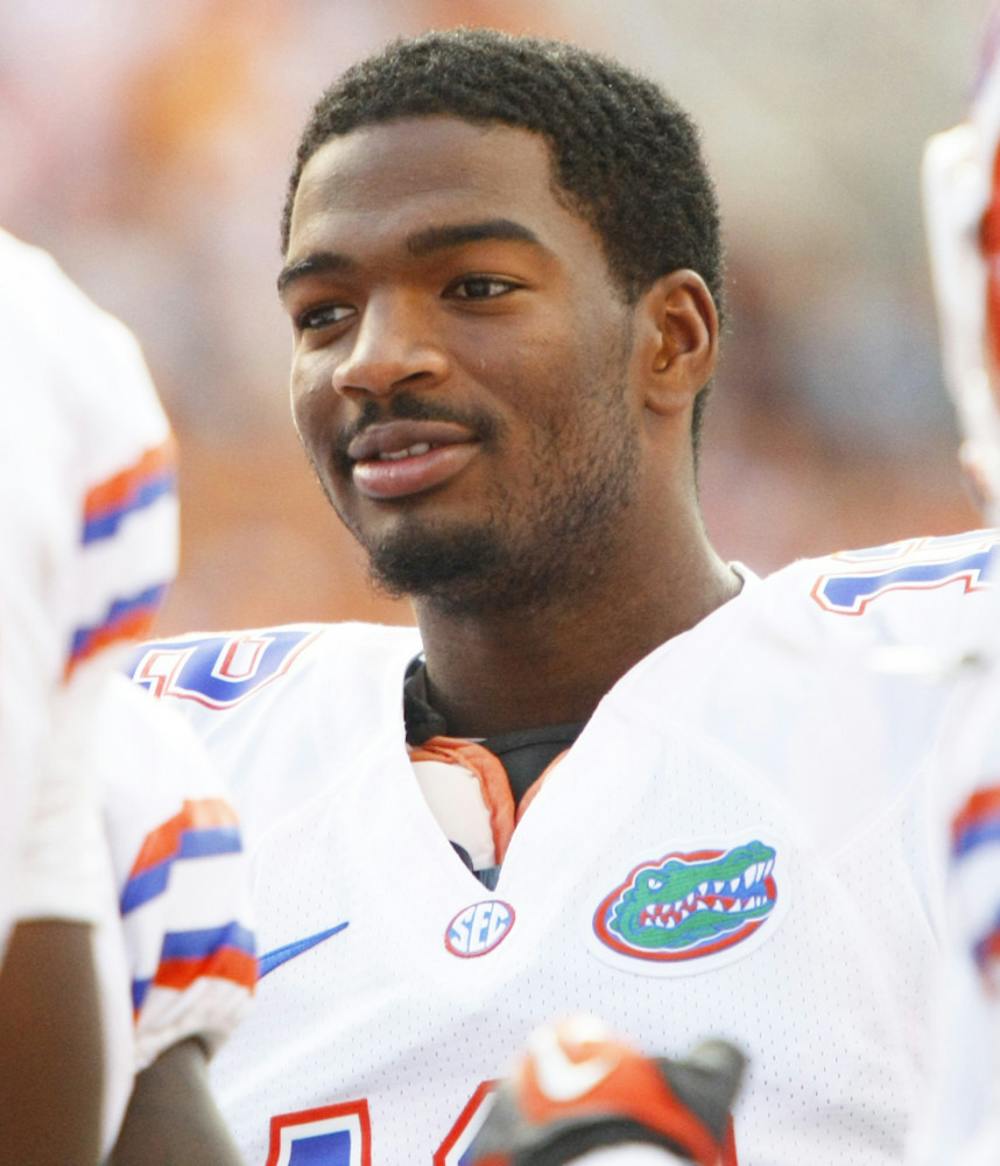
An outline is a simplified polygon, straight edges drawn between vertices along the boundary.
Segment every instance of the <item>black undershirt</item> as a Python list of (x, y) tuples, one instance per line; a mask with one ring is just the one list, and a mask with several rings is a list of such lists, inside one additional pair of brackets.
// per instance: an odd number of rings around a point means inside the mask
[[(499, 759), (507, 775), (515, 805), (519, 805), (525, 793), (551, 762), (574, 743), (584, 726), (583, 722), (517, 730), (481, 738), (469, 738), (485, 748)], [(446, 720), (430, 703), (427, 686), (426, 666), (422, 656), (417, 656), (408, 666), (404, 682), (404, 719), (408, 745), (418, 746), (436, 736), (450, 736)], [(473, 872), (490, 890), (495, 886), (500, 867)], [(462, 847), (453, 842), (455, 849), (472, 870), (471, 860)]]

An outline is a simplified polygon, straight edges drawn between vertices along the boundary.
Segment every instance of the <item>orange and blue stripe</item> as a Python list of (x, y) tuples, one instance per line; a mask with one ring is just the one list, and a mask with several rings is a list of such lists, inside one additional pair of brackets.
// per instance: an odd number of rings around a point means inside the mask
[(65, 677), (69, 676), (80, 664), (116, 643), (141, 639), (150, 631), (155, 617), (164, 599), (169, 584), (164, 582), (147, 587), (134, 596), (115, 599), (98, 623), (79, 627), (74, 631), (65, 668)]
[(964, 804), (952, 821), (952, 857), (957, 860), (984, 846), (992, 844), (1000, 845), (1000, 785), (977, 790)]
[[(964, 804), (952, 822), (952, 856), (955, 861), (961, 861), (972, 855), (992, 848), (1000, 858), (1000, 785), (977, 790)], [(981, 972), (988, 974), (990, 967), (1000, 964), (1000, 892), (997, 893), (998, 910), (985, 930), (972, 943), (972, 955)]]
[(121, 524), (130, 514), (148, 507), (160, 498), (176, 492), (176, 446), (171, 438), (160, 445), (145, 452), (136, 463), (93, 487), (85, 494), (82, 539), (84, 545), (113, 536)]
[(132, 997), (134, 1014), (139, 1014), (151, 987), (160, 987), (182, 991), (204, 977), (222, 979), (251, 991), (257, 981), (257, 964), (254, 934), (235, 920), (220, 927), (165, 933), (159, 964), (153, 978), (133, 980)]
[(180, 812), (148, 835), (134, 863), (122, 892), (119, 905), (121, 914), (125, 916), (165, 891), (173, 864), (177, 861), (235, 853), (242, 849), (236, 816), (231, 807), (222, 799), (185, 800)]
[(998, 913), (989, 929), (973, 944), (972, 951), (976, 965), (981, 973), (989, 978), (991, 977), (991, 969), (1000, 969), (1000, 913)]

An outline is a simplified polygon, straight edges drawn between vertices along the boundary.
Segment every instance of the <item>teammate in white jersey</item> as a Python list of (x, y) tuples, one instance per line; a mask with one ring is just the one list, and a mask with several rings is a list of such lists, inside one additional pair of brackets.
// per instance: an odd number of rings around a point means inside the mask
[[(0, 781), (4, 808), (0, 824), (0, 1162), (84, 1164), (112, 1152), (137, 1071), (142, 1083), (112, 1159), (115, 1163), (233, 1162), (236, 1156), (205, 1091), (204, 1053), (225, 1036), (243, 1010), (257, 970), (247, 920), (247, 888), (236, 823), (197, 740), (113, 672), (114, 648), (145, 633), (176, 564), (177, 512), (172, 438), (136, 343), (124, 326), (92, 305), (44, 253), (0, 232), (0, 368), (0, 428), (4, 435), (0, 471)], [(175, 1107), (176, 1133), (156, 1128), (154, 1110)]]
[[(952, 718), (939, 752), (941, 819), (949, 827), (942, 843), (949, 853), (951, 873), (948, 901), (952, 936), (943, 1000), (940, 1082), (929, 1121), (915, 1148), (915, 1161), (934, 1164), (954, 1161), (979, 1166), (1000, 1160), (1000, 767), (1000, 737), (995, 729), (1000, 698), (1000, 599), (996, 591), (992, 612), (967, 630), (964, 661), (950, 670)], [(1000, 9), (994, 8), (986, 39), (986, 51), (968, 121), (928, 142), (924, 162), (924, 198), (946, 379), (963, 433), (962, 461), (985, 513), (993, 524), (1000, 523), (1000, 291), (996, 262), (1000, 247), (1000, 190), (998, 165), (1000, 137)], [(996, 580), (997, 561), (990, 570)]]
[(135, 679), (188, 714), (231, 783), (253, 849), (262, 977), (258, 1007), (215, 1063), (223, 1108), (252, 1164), (464, 1162), (494, 1086), (536, 1025), (566, 1012), (591, 1011), (641, 1049), (675, 1058), (709, 1035), (730, 1038), (749, 1058), (746, 1085), (735, 1107), (730, 1161), (766, 1166), (898, 1164), (921, 1093), (921, 1055), (940, 871), (926, 825), (922, 763), (941, 711), (920, 687), (886, 672), (857, 683), (858, 662), (923, 630), (942, 641), (985, 601), (977, 583), (995, 537), (919, 541), (792, 566), (764, 584), (716, 556), (702, 528), (695, 485), (697, 432), (717, 353), (721, 258), (715, 198), (689, 119), (651, 83), (574, 47), (464, 30), (403, 41), (351, 69), (319, 102), (304, 132), (289, 190), (279, 291), (293, 325), (292, 405), (296, 426), (325, 491), (387, 588), (412, 596), (419, 628), (295, 626), (150, 643), (135, 657)]

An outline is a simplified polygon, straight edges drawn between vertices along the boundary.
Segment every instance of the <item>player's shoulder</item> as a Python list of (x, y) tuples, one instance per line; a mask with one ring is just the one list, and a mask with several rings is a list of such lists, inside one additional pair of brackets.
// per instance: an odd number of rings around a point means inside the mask
[[(899, 674), (930, 679), (949, 672), (967, 656), (982, 653), (990, 626), (1000, 635), (1000, 591), (989, 583), (1000, 567), (1000, 530), (978, 530), (945, 537), (916, 537), (881, 546), (843, 551), (796, 561), (761, 579), (740, 564), (732, 564), (745, 581), (741, 592), (686, 633), (668, 641), (638, 664), (616, 688), (614, 703), (635, 710), (644, 707), (655, 721), (663, 717), (662, 693), (668, 685), (675, 714), (683, 707), (698, 717), (715, 708), (720, 722), (732, 722), (732, 705), (756, 708), (761, 692), (782, 692), (782, 701), (805, 700), (809, 684), (837, 684), (850, 674), (852, 688), (860, 692), (868, 675), (891, 678)], [(685, 677), (681, 691), (674, 682), (679, 672)]]
[(758, 582), (750, 609), (772, 622), (783, 625), (787, 631), (817, 641), (853, 641), (933, 648), (952, 646), (993, 620), (987, 609), (992, 603), (990, 581), (1000, 567), (1000, 529), (982, 529), (939, 537), (914, 537), (875, 547), (839, 551), (821, 557), (799, 560)]
[[(8, 277), (0, 287), (0, 296), (18, 305), (19, 322), (25, 319), (37, 321), (40, 328), (45, 321), (50, 329), (53, 321), (47, 307), (54, 301), (77, 316), (84, 317), (117, 338), (131, 335), (128, 329), (113, 316), (99, 308), (65, 273), (55, 258), (43, 248), (30, 244), (0, 229), (0, 263)], [(59, 328), (66, 322), (59, 320)]]
[[(136, 822), (144, 832), (150, 824), (171, 816), (181, 800), (222, 797), (225, 787), (208, 760), (198, 736), (176, 710), (154, 700), (123, 676), (114, 673), (96, 678), (101, 687), (100, 699), (95, 703), (91, 723), (98, 753), (95, 765), (109, 819), (117, 823)], [(131, 826), (122, 835), (125, 850)]]
[[(0, 394), (0, 425), (25, 437), (10, 444), (0, 467), (0, 497), (4, 500), (7, 541), (16, 540), (21, 570), (30, 576), (46, 569), (54, 582), (44, 590), (57, 592), (59, 633), (101, 634), (109, 607), (120, 599), (155, 605), (156, 587), (174, 574), (176, 521), (174, 456), (169, 427), (135, 337), (124, 324), (92, 302), (47, 253), (0, 231), (0, 338), (5, 379), (19, 391)], [(138, 627), (132, 611), (123, 616)], [(132, 590), (122, 593), (122, 580)], [(157, 560), (151, 572), (146, 561)]]
[[(130, 329), (117, 318), (99, 306), (67, 276), (55, 258), (42, 248), (26, 243), (0, 229), (0, 263), (7, 277), (0, 286), (0, 301), (11, 310), (3, 329), (24, 342), (43, 340), (43, 347), (35, 352), (36, 361), (79, 363), (80, 353), (73, 349), (67, 352), (67, 343), (82, 344), (83, 354), (89, 357), (98, 353), (115, 362), (122, 359), (141, 363), (139, 345)], [(92, 379), (82, 375), (83, 383), (92, 383), (96, 394), (112, 406), (114, 395), (112, 387), (101, 388), (99, 378), (106, 369), (94, 371)], [(52, 346), (51, 339), (54, 320), (58, 328), (61, 344)], [(81, 371), (75, 370), (74, 382), (81, 380)]]
[(184, 708), (195, 719), (253, 707), (254, 715), (267, 703), (297, 700), (303, 689), (319, 683), (344, 697), (363, 693), (373, 684), (377, 684), (420, 651), (419, 633), (415, 627), (351, 622), (334, 623), (300, 623), (222, 632), (192, 633), (144, 642), (134, 650), (124, 669), (129, 677), (153, 696)]
[(39, 247), (29, 244), (0, 228), (0, 262), (11, 278), (3, 282), (4, 296), (19, 297), (24, 293), (17, 286), (26, 280), (32, 290), (41, 285), (60, 285), (69, 282), (51, 255)]
[[(22, 389), (0, 401), (0, 412), (44, 428), (59, 430), (61, 444), (71, 451), (82, 487), (90, 488), (133, 464), (143, 453), (167, 442), (169, 429), (136, 338), (126, 325), (92, 301), (63, 271), (54, 257), (0, 230), (0, 266), (7, 277), (0, 284), (0, 338), (4, 350), (5, 374)], [(57, 328), (59, 343), (52, 343), (53, 327)]]

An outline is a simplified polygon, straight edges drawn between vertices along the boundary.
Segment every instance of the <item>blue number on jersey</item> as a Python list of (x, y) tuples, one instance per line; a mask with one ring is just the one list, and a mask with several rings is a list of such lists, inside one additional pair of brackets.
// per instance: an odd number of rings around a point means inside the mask
[(145, 643), (132, 661), (129, 671), (134, 681), (147, 688), (156, 696), (192, 700), (209, 708), (223, 709), (232, 707), (286, 673), (299, 654), (320, 635), (319, 631), (296, 628), (278, 628), (242, 634)]
[(818, 579), (812, 589), (811, 595), (824, 610), (835, 614), (862, 615), (873, 601), (891, 591), (938, 588), (954, 582), (961, 582), (967, 592), (977, 590), (986, 585), (988, 573), (996, 571), (999, 564), (993, 562), (995, 549), (1000, 545), (1000, 531), (978, 531), (968, 534), (938, 538), (922, 538), (858, 552), (847, 552), (832, 556), (836, 560), (850, 565), (850, 569), (825, 574)]
[(265, 1166), (371, 1166), (370, 1124), (367, 1101), (361, 1100), (340, 1105), (324, 1107), (276, 1116), (271, 1119), (269, 1153)]
[[(271, 1117), (269, 1151), (265, 1166), (371, 1166), (371, 1130), (367, 1100), (358, 1101), (278, 1115)], [(448, 1134), (433, 1156), (433, 1166), (467, 1166), (471, 1160), (471, 1147), (492, 1102), (497, 1082), (490, 1080), (480, 1083), (462, 1110)]]
[(290, 1166), (351, 1166), (351, 1135), (345, 1130), (330, 1133), (310, 1136), (305, 1138), (297, 1138), (291, 1146), (290, 1155), (284, 1160)]

